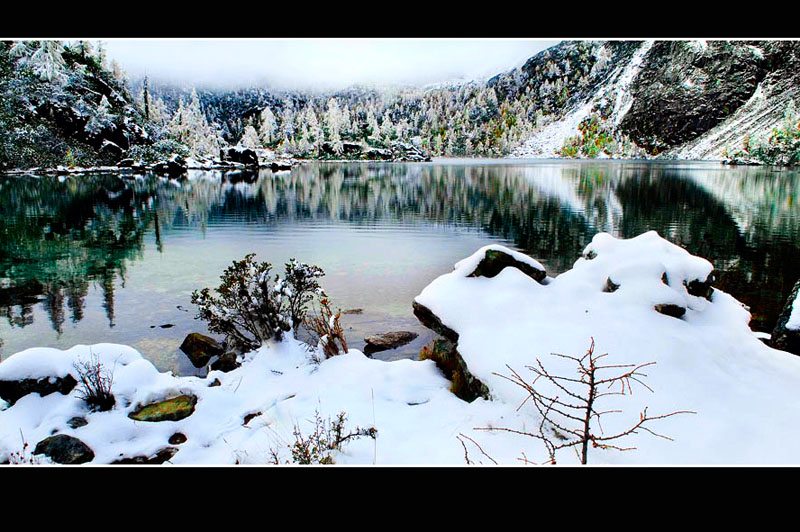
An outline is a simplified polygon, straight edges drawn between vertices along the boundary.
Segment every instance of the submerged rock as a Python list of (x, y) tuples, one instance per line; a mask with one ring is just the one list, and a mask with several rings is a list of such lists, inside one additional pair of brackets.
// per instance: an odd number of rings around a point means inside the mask
[[(771, 336), (771, 347), (792, 353), (796, 355), (800, 355), (800, 323), (795, 323), (791, 320), (794, 306), (800, 307), (800, 301), (797, 300), (800, 295), (800, 279), (794, 286), (780, 315)], [(800, 308), (795, 312), (800, 313)]]
[(62, 435), (51, 436), (39, 442), (35, 448), (33, 454), (38, 455), (42, 454), (48, 457), (54, 462), (61, 464), (80, 464), (92, 461), (95, 456), (94, 452), (83, 442), (77, 438), (71, 436), (60, 434)]
[(77, 384), (76, 379), (69, 374), (64, 377), (45, 377), (37, 379), (7, 380), (0, 380), (0, 398), (12, 405), (19, 399), (24, 396), (31, 393), (37, 393), (42, 396), (46, 396), (55, 392), (59, 392), (64, 395), (68, 395)]
[(418, 337), (418, 334), (410, 331), (396, 331), (375, 335), (369, 336), (364, 339), (367, 345), (365, 349), (365, 354), (396, 348), (406, 344)]
[(190, 333), (184, 340), (180, 346), (180, 350), (185, 353), (195, 367), (200, 368), (206, 366), (211, 359), (215, 356), (222, 355), (224, 351), (223, 347), (214, 339), (199, 333)]
[(197, 399), (194, 395), (188, 395), (184, 394), (176, 397), (153, 403), (143, 406), (128, 415), (129, 418), (139, 421), (153, 422), (170, 421), (177, 421), (185, 418), (189, 416), (194, 412)]

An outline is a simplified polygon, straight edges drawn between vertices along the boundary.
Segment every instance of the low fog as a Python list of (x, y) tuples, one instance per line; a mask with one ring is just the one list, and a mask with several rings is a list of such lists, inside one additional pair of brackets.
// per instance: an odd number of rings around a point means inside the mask
[(110, 58), (118, 61), (132, 79), (148, 76), (155, 81), (209, 88), (232, 88), (259, 85), (289, 89), (338, 89), (353, 85), (422, 85), (459, 80), (484, 79), (523, 64), (528, 58), (559, 41), (527, 39), (236, 39), (111, 39), (103, 41)]

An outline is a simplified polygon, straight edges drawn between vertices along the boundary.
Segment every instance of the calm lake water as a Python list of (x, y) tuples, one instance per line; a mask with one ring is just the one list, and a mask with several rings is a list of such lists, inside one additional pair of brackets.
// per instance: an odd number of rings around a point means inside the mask
[(800, 177), (798, 172), (764, 167), (726, 167), (715, 163), (449, 160), (430, 163), (308, 163), (286, 173), (191, 171), (188, 180), (177, 182), (150, 176), (91, 175), (67, 177), (0, 177), (0, 334), (3, 357), (33, 346), (68, 347), (103, 342), (130, 344), (161, 369), (184, 374), (198, 374), (177, 348), (188, 332), (208, 332), (190, 301), (191, 290), (219, 285), (219, 275), (230, 263), (253, 251), (281, 272), (283, 263), (292, 257), (324, 268), (323, 284), (336, 307), (363, 311), (343, 316), (349, 346), (363, 349), (363, 336), (396, 330), (413, 330), (421, 336), (405, 347), (372, 355), (383, 360), (415, 357), (432, 335), (412, 316), (411, 301), (427, 284), (483, 245), (497, 242), (531, 255), (544, 264), (551, 276), (570, 268), (594, 234), (605, 231), (627, 239), (650, 229), (711, 261), (717, 270), (717, 285), (751, 307), (754, 330), (770, 331), (793, 284), (800, 276)]

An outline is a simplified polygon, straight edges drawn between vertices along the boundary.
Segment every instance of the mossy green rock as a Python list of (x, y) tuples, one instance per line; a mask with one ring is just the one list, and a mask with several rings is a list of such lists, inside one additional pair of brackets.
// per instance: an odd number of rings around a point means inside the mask
[(194, 412), (197, 399), (194, 395), (181, 395), (173, 398), (143, 406), (128, 415), (129, 418), (140, 421), (154, 422), (167, 421), (177, 421), (185, 418), (189, 416)]

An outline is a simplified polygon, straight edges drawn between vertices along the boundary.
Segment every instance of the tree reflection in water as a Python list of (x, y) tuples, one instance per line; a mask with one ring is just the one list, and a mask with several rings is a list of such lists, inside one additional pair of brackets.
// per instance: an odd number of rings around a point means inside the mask
[(290, 172), (192, 172), (191, 179), (178, 183), (151, 176), (88, 175), (68, 177), (0, 178), (0, 310), (13, 329), (32, 324), (36, 304), (46, 312), (53, 328), (60, 333), (67, 318), (76, 324), (84, 317), (86, 296), (93, 285), (103, 291), (102, 305), (110, 328), (115, 326), (115, 283), (125, 284), (127, 263), (142, 259), (146, 235), (154, 235), (158, 252), (169, 253), (169, 230), (180, 227), (204, 233), (209, 226), (288, 226), (304, 220), (341, 221), (368, 229), (376, 225), (426, 227), (442, 225), (477, 229), (512, 242), (519, 249), (545, 263), (551, 276), (570, 268), (594, 234), (603, 230), (627, 239), (650, 229), (713, 262), (719, 275), (716, 285), (752, 307), (755, 329), (770, 330), (793, 283), (800, 277), (800, 180), (797, 173), (760, 168), (730, 168), (706, 164), (675, 163), (550, 161), (542, 162), (407, 164), (369, 163), (348, 164), (326, 163), (302, 165)]

